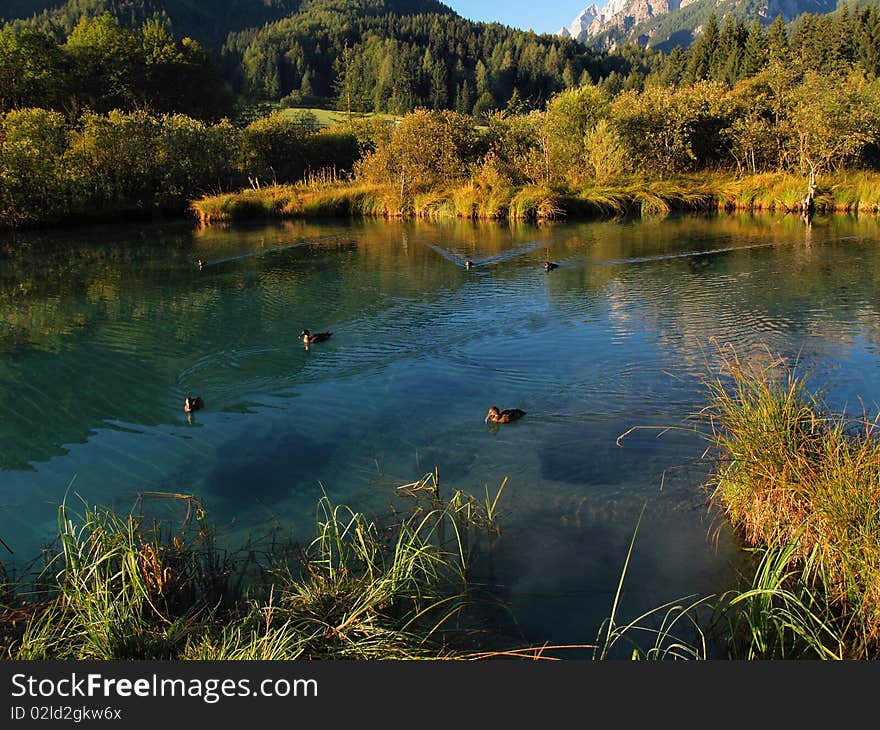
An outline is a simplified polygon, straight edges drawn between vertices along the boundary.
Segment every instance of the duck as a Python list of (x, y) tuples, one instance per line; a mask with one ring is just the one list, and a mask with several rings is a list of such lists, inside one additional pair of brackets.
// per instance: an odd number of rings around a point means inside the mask
[(196, 262), (199, 270), (203, 270), (203, 269), (206, 264), (206, 263), (203, 259), (199, 258)]
[(471, 260), (467, 259), (466, 259), (464, 263), (466, 269), (471, 269), (473, 265)]
[(517, 408), (500, 410), (497, 406), (491, 406), (485, 418), (485, 422), (502, 423), (509, 423), (520, 418), (526, 414), (525, 411)]
[(196, 396), (186, 396), (184, 404), (184, 412), (191, 413), (201, 409), (205, 406), (202, 397)]
[(305, 344), (312, 344), (324, 341), (328, 339), (332, 336), (333, 332), (322, 332), (311, 334), (309, 330), (305, 329), (300, 333), (300, 337)]
[(544, 262), (544, 267), (545, 271), (550, 271), (558, 267), (558, 264), (555, 263), (548, 260)]

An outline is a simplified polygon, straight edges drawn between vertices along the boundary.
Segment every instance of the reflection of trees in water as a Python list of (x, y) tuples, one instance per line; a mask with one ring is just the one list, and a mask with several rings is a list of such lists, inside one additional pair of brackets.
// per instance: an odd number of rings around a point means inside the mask
[(761, 350), (766, 346), (785, 353), (832, 357), (858, 336), (878, 344), (880, 336), (876, 291), (880, 280), (880, 258), (871, 243), (877, 235), (876, 221), (842, 217), (816, 219), (806, 245), (804, 223), (797, 217), (725, 216), (709, 219), (689, 218), (631, 226), (607, 226), (595, 231), (590, 250), (591, 262), (614, 261), (686, 251), (718, 251), (707, 255), (653, 260), (628, 265), (589, 266), (564, 272), (565, 278), (553, 279), (553, 297), (565, 307), (584, 307), (584, 301), (574, 298), (573, 278), (590, 294), (590, 305), (606, 307), (612, 319), (625, 331), (651, 331), (680, 365), (694, 374), (704, 374), (706, 363), (701, 347), (711, 356), (710, 337), (735, 344), (744, 352)]
[[(63, 444), (82, 442), (109, 420), (159, 426), (179, 415), (178, 391), (209, 380), (216, 388), (238, 389), (243, 377), (258, 387), (280, 375), (292, 381), (307, 363), (285, 356), (284, 343), (303, 327), (365, 322), (390, 344), (386, 359), (414, 347), (432, 348), (454, 326), (474, 324), (480, 313), (457, 311), (457, 292), (480, 281), (502, 302), (513, 282), (518, 293), (547, 292), (552, 305), (573, 320), (606, 310), (619, 332), (647, 330), (683, 365), (701, 373), (704, 364), (697, 346), (713, 334), (721, 341), (769, 343), (791, 350), (807, 339), (813, 348), (845, 345), (856, 334), (878, 342), (875, 296), (880, 270), (875, 252), (858, 240), (834, 243), (848, 236), (876, 236), (876, 222), (853, 219), (814, 219), (812, 247), (803, 246), (803, 223), (795, 218), (724, 216), (537, 226), (507, 223), (363, 221), (322, 225), (300, 221), (197, 231), (180, 224), (125, 228), (104, 226), (67, 233), (17, 234), (0, 242), (0, 466), (18, 466), (62, 452)], [(478, 277), (438, 255), (431, 247), (488, 258), (537, 243), (546, 245), (562, 268), (533, 280), (523, 275), (524, 267), (541, 268), (543, 248), (479, 270)], [(626, 264), (628, 260), (769, 242), (779, 245), (691, 257)], [(202, 257), (210, 264), (201, 273), (193, 262)], [(375, 367), (373, 361), (347, 367)], [(258, 354), (241, 362), (249, 349)]]
[[(153, 426), (168, 422), (179, 410), (175, 395), (189, 380), (207, 377), (232, 380), (244, 375), (233, 361), (238, 349), (263, 346), (311, 323), (298, 322), (305, 311), (323, 324), (368, 318), (401, 300), (445, 298), (466, 282), (457, 270), (442, 264), (426, 246), (404, 244), (404, 238), (476, 236), (475, 226), (431, 226), (373, 221), (348, 227), (297, 222), (194, 232), (188, 227), (88, 228), (72, 233), (19, 234), (0, 243), (0, 444), (0, 467), (19, 467), (63, 453), (63, 444), (86, 442), (91, 432), (112, 420)], [(256, 380), (274, 377), (282, 364), (289, 379), (299, 366), (270, 360), (250, 364), (246, 376)], [(512, 237), (509, 229), (481, 227), (497, 248)], [(200, 256), (210, 264), (201, 272), (194, 263)]]

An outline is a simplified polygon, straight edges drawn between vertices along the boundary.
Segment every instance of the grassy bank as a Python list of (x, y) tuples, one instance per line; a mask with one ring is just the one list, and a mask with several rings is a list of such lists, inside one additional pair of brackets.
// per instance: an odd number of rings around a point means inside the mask
[(475, 599), (467, 577), (472, 544), (494, 530), (493, 511), (498, 499), (483, 505), (460, 491), (441, 501), (436, 475), (404, 487), (408, 507), (379, 522), (323, 498), (318, 506), (316, 538), (305, 547), (280, 542), (274, 537), (255, 542), (234, 553), (221, 548), (196, 499), (177, 495), (181, 515), (173, 523), (152, 521), (139, 512), (123, 516), (104, 509), (86, 508), (77, 516), (65, 505), (59, 511), (58, 547), (35, 577), (6, 580), (0, 587), (0, 648), (7, 659), (156, 659), (439, 658), (465, 655), (465, 644), (459, 632), (459, 617)]
[[(742, 177), (708, 174), (659, 180), (624, 179), (611, 184), (590, 186), (575, 190), (544, 186), (509, 187), (472, 181), (464, 185), (414, 194), (402, 194), (399, 186), (347, 182), (328, 185), (281, 185), (247, 189), (234, 193), (206, 196), (192, 202), (192, 209), (203, 225), (257, 218), (331, 217), (340, 216), (393, 218), (414, 217), (430, 219), (457, 218), (480, 220), (538, 220), (632, 214), (653, 215), (679, 211), (766, 211), (779, 213), (798, 212), (808, 184), (802, 176), (777, 173)], [(880, 174), (871, 172), (848, 172), (818, 178), (814, 209), (820, 213), (880, 214)]]
[(416, 217), (428, 219), (446, 218), (540, 220), (553, 219), (564, 215), (560, 195), (548, 188), (532, 187), (522, 189), (486, 190), (470, 186), (415, 195), (411, 200), (401, 197), (399, 189), (368, 183), (343, 183), (329, 186), (285, 185), (246, 189), (239, 192), (204, 197), (192, 203), (192, 209), (202, 225), (260, 218), (359, 217), (398, 218)]
[(711, 481), (713, 499), (758, 558), (753, 586), (734, 598), (730, 635), (745, 656), (807, 656), (845, 658), (874, 658), (880, 648), (880, 446), (877, 419), (849, 418), (831, 413), (806, 387), (804, 378), (780, 360), (746, 361), (730, 352), (723, 360), (723, 373), (710, 383), (711, 403), (702, 415), (711, 426), (711, 439), (720, 463)]

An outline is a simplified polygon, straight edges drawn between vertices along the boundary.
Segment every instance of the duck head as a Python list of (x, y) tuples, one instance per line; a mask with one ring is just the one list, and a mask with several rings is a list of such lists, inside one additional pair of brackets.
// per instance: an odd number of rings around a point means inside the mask
[(491, 420), (493, 420), (500, 415), (500, 410), (495, 406), (490, 407), (486, 416), (483, 422), (488, 422)]

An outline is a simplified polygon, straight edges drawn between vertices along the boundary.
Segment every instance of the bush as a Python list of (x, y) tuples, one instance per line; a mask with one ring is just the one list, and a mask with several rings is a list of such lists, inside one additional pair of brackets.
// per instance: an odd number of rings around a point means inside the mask
[(470, 174), (471, 167), (481, 159), (484, 145), (478, 137), (471, 117), (451, 111), (432, 111), (421, 109), (406, 116), (395, 126), (388, 140), (380, 143), (374, 152), (363, 161), (360, 171), (366, 181), (400, 186), (406, 195), (426, 191), (453, 181), (464, 179)]
[(66, 213), (68, 206), (67, 177), (61, 161), (67, 145), (67, 130), (64, 118), (59, 113), (40, 109), (25, 109), (0, 116), (0, 224), (19, 226), (47, 220), (52, 221), (60, 219)]

